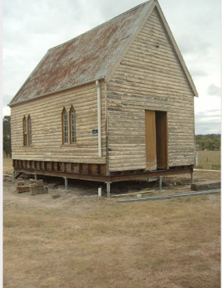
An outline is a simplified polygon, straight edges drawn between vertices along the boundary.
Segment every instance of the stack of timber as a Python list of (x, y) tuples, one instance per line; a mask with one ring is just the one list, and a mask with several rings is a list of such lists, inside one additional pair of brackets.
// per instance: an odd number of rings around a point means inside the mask
[(198, 191), (207, 190), (216, 189), (221, 187), (221, 182), (217, 180), (211, 180), (213, 181), (197, 182), (192, 184), (191, 186), (191, 190)]
[(44, 186), (43, 180), (37, 180), (29, 179), (29, 183), (25, 183), (25, 182), (23, 179), (19, 178), (16, 182), (16, 192), (18, 193), (31, 192), (29, 193), (33, 196), (40, 194), (44, 194), (48, 193), (48, 187), (46, 186)]

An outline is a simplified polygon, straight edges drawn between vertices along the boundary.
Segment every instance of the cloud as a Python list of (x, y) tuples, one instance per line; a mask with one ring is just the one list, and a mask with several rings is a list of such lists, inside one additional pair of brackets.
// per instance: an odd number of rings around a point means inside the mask
[(204, 135), (211, 134), (221, 134), (221, 122), (217, 121), (219, 122), (213, 123), (197, 123), (195, 127), (195, 133), (196, 135), (200, 134)]
[(202, 117), (219, 116), (221, 115), (221, 110), (217, 109), (214, 109), (210, 110), (203, 111), (196, 113), (196, 117), (201, 117), (202, 119)]
[(5, 97), (3, 99), (3, 106), (7, 106), (12, 98), (13, 98), (13, 96), (9, 94), (5, 95)]
[(192, 77), (196, 78), (199, 77), (204, 77), (208, 75), (208, 73), (202, 69), (197, 67), (194, 67), (190, 69), (190, 74), (191, 72)]
[(196, 113), (195, 118), (195, 134), (203, 134), (203, 135), (212, 133), (219, 134), (221, 133), (221, 110), (217, 109), (213, 110), (209, 110)]
[[(3, 2), (3, 69), (4, 73), (3, 90), (3, 113), (8, 113), (9, 109), (6, 106), (17, 92), (21, 86), (49, 48), (58, 45), (79, 35), (141, 3), (141, 0), (125, 0), (121, 1), (117, 0), (43, 0), (34, 1), (24, 0), (11, 0)], [(218, 130), (218, 120), (209, 116), (209, 111), (205, 113), (208, 109), (218, 109), (219, 97), (208, 97), (211, 96), (220, 96), (218, 75), (220, 75), (220, 64), (218, 60), (220, 56), (220, 0), (207, 1), (197, 0), (176, 1), (174, 0), (159, 0), (160, 4), (190, 72), (200, 93), (196, 106), (198, 110), (203, 110), (203, 114), (197, 114), (197, 129), (214, 129)], [(205, 123), (202, 119), (208, 119)]]
[(11, 113), (10, 108), (6, 106), (4, 106), (3, 109), (3, 116), (10, 115)]
[(218, 96), (220, 97), (221, 95), (221, 88), (214, 84), (213, 84), (209, 86), (207, 91), (209, 95)]
[[(183, 55), (188, 54), (194, 54), (201, 55), (199, 54), (205, 55), (209, 53), (212, 45), (209, 41), (207, 41), (195, 33), (194, 35), (188, 34), (190, 33), (186, 33), (182, 35), (180, 34), (178, 38), (177, 39), (178, 45)], [(186, 39), (186, 41), (183, 40)]]

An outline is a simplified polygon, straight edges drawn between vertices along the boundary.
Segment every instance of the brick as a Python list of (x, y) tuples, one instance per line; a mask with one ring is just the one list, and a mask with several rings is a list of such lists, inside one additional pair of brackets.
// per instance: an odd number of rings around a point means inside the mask
[(18, 186), (16, 190), (17, 193), (21, 193), (28, 192), (30, 191), (30, 187), (26, 185), (22, 185), (24, 186)]
[(28, 180), (32, 183), (36, 183), (36, 180), (31, 178)]

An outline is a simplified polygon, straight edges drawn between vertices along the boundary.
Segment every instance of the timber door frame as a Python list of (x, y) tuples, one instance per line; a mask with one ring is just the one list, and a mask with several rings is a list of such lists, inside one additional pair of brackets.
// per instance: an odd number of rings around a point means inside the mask
[(146, 170), (151, 170), (149, 171), (156, 170), (157, 170), (157, 162), (156, 143), (156, 128), (155, 111), (151, 110), (145, 110), (145, 125), (146, 153)]
[(145, 110), (145, 129), (146, 163), (146, 169), (151, 171), (156, 170), (166, 170), (169, 168), (168, 165), (168, 118), (167, 111), (153, 110)]
[(166, 111), (156, 111), (156, 139), (157, 147), (156, 145), (157, 151), (157, 169), (166, 169), (170, 168), (168, 166), (168, 116)]

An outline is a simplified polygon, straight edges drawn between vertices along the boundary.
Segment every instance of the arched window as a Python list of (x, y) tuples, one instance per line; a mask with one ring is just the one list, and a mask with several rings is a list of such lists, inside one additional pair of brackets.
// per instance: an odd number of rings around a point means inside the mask
[(32, 145), (32, 127), (31, 118), (29, 114), (27, 119), (28, 123), (28, 145)]
[(72, 105), (69, 113), (69, 117), (70, 131), (70, 143), (75, 143), (76, 141), (76, 112), (73, 106)]
[(27, 146), (27, 125), (26, 118), (24, 115), (23, 120), (23, 145), (26, 146)]
[(64, 108), (62, 112), (62, 140), (63, 144), (69, 143), (68, 142), (68, 115), (66, 109)]

